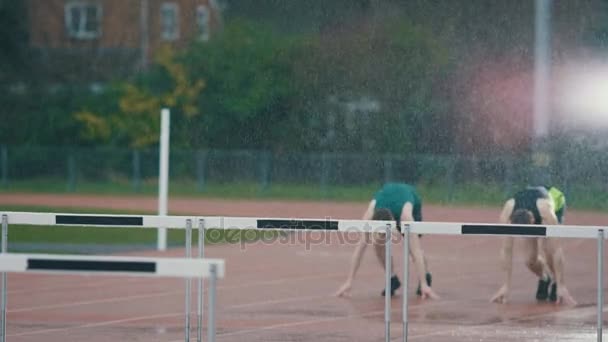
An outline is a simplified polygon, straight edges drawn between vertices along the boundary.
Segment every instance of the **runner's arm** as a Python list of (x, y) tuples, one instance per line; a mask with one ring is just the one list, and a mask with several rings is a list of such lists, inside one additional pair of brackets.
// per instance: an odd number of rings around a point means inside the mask
[[(504, 285), (510, 290), (512, 275), (512, 261), (514, 238), (512, 237), (506, 237), (503, 241), (501, 252), (501, 257), (502, 267), (505, 272), (505, 281)], [(514, 199), (509, 199), (505, 204), (501, 213), (500, 218), (500, 223), (505, 224), (510, 223), (510, 217), (513, 211), (515, 203)]]
[(555, 214), (555, 210), (552, 200), (541, 198), (537, 200), (536, 204), (542, 219), (542, 223), (549, 225), (555, 225), (559, 224), (558, 220)]
[[(366, 247), (371, 241), (370, 237), (370, 233), (364, 233), (363, 237), (360, 241), (353, 255), (351, 262), (351, 267), (349, 272), (348, 281), (352, 282), (360, 265), (362, 257)], [(374, 212), (376, 201), (372, 200), (363, 216), (362, 220), (371, 220)]]
[[(569, 293), (565, 283), (565, 265), (565, 257), (562, 249), (557, 239), (553, 238), (546, 238), (543, 242), (547, 263), (554, 276), (558, 291), (558, 302), (560, 302), (571, 305), (575, 305), (576, 302)], [(554, 211), (553, 201), (543, 199), (539, 199), (537, 202), (537, 206), (544, 223), (551, 225), (557, 225), (558, 221)]]
[[(424, 259), (419, 237), (417, 234), (410, 234), (410, 254), (413, 260), (414, 266), (419, 279), (423, 287), (430, 287), (426, 281), (426, 271), (424, 263)], [(414, 221), (413, 214), (413, 207), (411, 203), (407, 201), (404, 205), (402, 209), (401, 222), (410, 222)]]
[[(505, 273), (504, 283), (496, 294), (492, 298), (492, 302), (506, 303), (507, 301), (510, 290), (512, 275), (512, 258), (514, 241), (513, 237), (504, 237), (501, 250), (501, 266)], [(514, 199), (510, 199), (505, 204), (499, 218), (499, 223), (504, 224), (510, 223), (510, 219), (515, 203)]]
[[(348, 276), (346, 281), (336, 293), (337, 296), (347, 295), (351, 288), (356, 274), (360, 266), (361, 260), (364, 252), (367, 246), (371, 242), (370, 233), (363, 233), (361, 238), (358, 243), (352, 257)], [(362, 220), (371, 220), (374, 212), (376, 201), (372, 200), (363, 216)]]

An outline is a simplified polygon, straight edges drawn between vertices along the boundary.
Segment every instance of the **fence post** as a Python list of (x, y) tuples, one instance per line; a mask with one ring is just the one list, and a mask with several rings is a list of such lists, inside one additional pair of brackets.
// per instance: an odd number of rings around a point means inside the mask
[(67, 192), (71, 192), (75, 191), (76, 183), (76, 162), (75, 158), (74, 153), (73, 151), (70, 151), (68, 155), (67, 164), (68, 173)]
[(563, 187), (565, 195), (566, 195), (568, 199), (571, 193), (572, 193), (571, 188), (571, 172), (570, 168), (571, 158), (562, 156), (561, 159), (562, 166), (561, 169), (564, 174), (563, 175)]
[(141, 191), (141, 166), (140, 151), (136, 149), (135, 148), (132, 152), (132, 175), (133, 189), (136, 193)]
[(269, 187), (270, 181), (271, 166), (272, 158), (272, 153), (269, 151), (261, 151), (261, 158), (259, 158), (260, 182), (260, 192), (262, 193), (267, 191)]
[(7, 188), (8, 186), (8, 149), (6, 145), (2, 145), (1, 148), (0, 155), (1, 161), (0, 159), (1, 169), (1, 181), (2, 187)]
[(478, 155), (474, 154), (469, 157), (473, 179), (480, 179), (480, 175)]
[(454, 199), (454, 181), (455, 167), (456, 161), (454, 159), (458, 157), (453, 155), (449, 155), (446, 157), (447, 163), (447, 178), (448, 198), (448, 202), (452, 203)]
[(384, 177), (385, 183), (389, 182), (393, 180), (393, 171), (392, 160), (391, 155), (387, 154), (385, 154), (383, 159), (384, 173)]
[(208, 154), (207, 150), (197, 150), (196, 153), (196, 170), (197, 186), (199, 191), (202, 192), (205, 190), (206, 182), (206, 165)]
[(513, 185), (513, 174), (514, 170), (513, 169), (515, 164), (512, 157), (509, 155), (505, 155), (503, 158), (503, 170), (505, 170), (504, 177), (504, 181), (503, 183), (505, 196), (512, 193)]
[(329, 169), (330, 164), (329, 159), (329, 155), (327, 152), (323, 152), (321, 156), (321, 189), (322, 197), (325, 198), (328, 196), (328, 189)]

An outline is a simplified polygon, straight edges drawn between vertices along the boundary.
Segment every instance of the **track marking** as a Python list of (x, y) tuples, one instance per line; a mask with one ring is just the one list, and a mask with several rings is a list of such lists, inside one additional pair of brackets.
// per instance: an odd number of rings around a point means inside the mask
[[(522, 317), (512, 318), (499, 322), (477, 324), (464, 327), (458, 327), (457, 329), (464, 330), (473, 330), (488, 329), (488, 327), (497, 326), (502, 326), (517, 322), (549, 316), (553, 315), (558, 317), (563, 316), (568, 319), (570, 315), (575, 315), (578, 317), (583, 311), (586, 315), (595, 313), (596, 309), (595, 307), (590, 307), (580, 308), (572, 307), (574, 308), (558, 311), (541, 313)], [(444, 330), (408, 336), (413, 339), (438, 335), (442, 335), (448, 333), (452, 333), (457, 330), (454, 328)], [(602, 311), (604, 312), (608, 312), (608, 307)]]
[[(148, 298), (153, 297), (161, 297), (175, 295), (185, 295), (185, 290), (180, 290), (164, 292), (159, 292), (151, 294), (146, 294), (130, 296), (106, 298), (102, 299), (61, 304), (52, 304), (40, 306), (11, 309), (7, 311), (10, 313), (25, 312), (48, 309), (54, 309), (87, 305), (108, 303)], [(267, 281), (239, 285), (225, 286), (218, 286), (217, 289), (222, 290), (241, 289), (256, 286), (262, 286), (285, 283), (286, 282), (335, 277), (344, 275), (331, 274), (327, 275), (319, 275), (300, 277), (296, 278), (292, 277), (288, 278), (283, 278)]]
[[(10, 309), (6, 312), (12, 313), (31, 312), (31, 311), (42, 310), (56, 309), (74, 307), (89, 305), (110, 303), (133, 300), (176, 295), (185, 295), (185, 290), (175, 290), (177, 291), (159, 292), (139, 295), (105, 298), (85, 301), (65, 303), (51, 304), (38, 306)], [(295, 278), (291, 277), (247, 284), (227, 286), (218, 286), (218, 290), (227, 290), (247, 288), (255, 286), (262, 286), (280, 284), (293, 281), (309, 280), (314, 279), (322, 279), (338, 277), (342, 277), (344, 274), (327, 274), (323, 275), (314, 275)], [(480, 274), (485, 274), (486, 272), (481, 271), (463, 275), (469, 277)], [(443, 284), (449, 283), (453, 280), (454, 282), (461, 279), (451, 278), (445, 280)], [(362, 273), (361, 276), (368, 276), (373, 275), (372, 273)], [(332, 296), (317, 296), (314, 298), (323, 298)], [(250, 306), (250, 304), (244, 304), (242, 305)]]
[[(341, 317), (335, 317), (279, 324), (263, 327), (243, 330), (235, 332), (225, 333), (218, 334), (218, 337), (233, 336), (263, 331), (294, 327), (297, 326), (318, 324), (343, 320), (361, 318), (366, 318), (384, 314), (384, 310), (379, 310), (360, 315), (352, 315)], [(536, 318), (553, 315), (560, 312), (548, 312), (539, 314), (516, 318), (512, 318), (501, 322), (472, 325), (465, 328), (460, 327), (459, 329), (470, 330), (476, 330), (496, 325), (505, 325), (523, 320)], [(425, 338), (430, 336), (441, 335), (448, 333), (452, 333), (455, 329), (448, 329), (440, 331), (436, 331), (428, 333), (415, 334), (408, 336), (413, 339)], [(400, 308), (391, 309), (391, 313), (400, 312)], [(593, 308), (581, 308), (581, 311), (586, 311), (593, 310)], [(455, 304), (460, 301), (454, 301), (449, 304)], [(446, 305), (445, 301), (437, 304)], [(170, 342), (178, 342), (182, 340), (174, 340)], [(561, 312), (572, 311), (570, 310), (559, 311)], [(394, 322), (398, 324), (402, 322)], [(460, 300), (461, 302), (465, 300)], [(603, 310), (607, 312), (608, 310)]]
[[(133, 300), (154, 297), (159, 296), (157, 297), (184, 294), (186, 293), (182, 290), (180, 291), (161, 292), (156, 294), (119, 297), (112, 297), (112, 298), (63, 304), (51, 304), (42, 306), (21, 308), (9, 310), (7, 312), (26, 312), (38, 310), (55, 309), (70, 307), (117, 302), (124, 300)], [(256, 286), (279, 284), (295, 280), (320, 279), (325, 278), (340, 277), (344, 274), (333, 274), (307, 276), (295, 278), (293, 277), (283, 278), (244, 285), (228, 286), (218, 286), (218, 289), (237, 289), (245, 287)], [(456, 250), (464, 249), (471, 245), (475, 245), (479, 243), (479, 241), (474, 241), (458, 248)], [(126, 280), (136, 282), (142, 280), (139, 278), (126, 279)], [(23, 290), (23, 292), (33, 292), (38, 293), (41, 291), (31, 290)], [(367, 276), (372, 275), (372, 273), (362, 273), (361, 276)], [(94, 285), (90, 287), (98, 287)], [(477, 272), (473, 274), (478, 274)]]
[[(9, 290), (7, 293), (11, 295), (38, 293), (42, 293), (58, 291), (66, 290), (87, 288), (87, 289), (107, 286), (112, 284), (118, 281), (122, 284), (125, 283), (132, 283), (141, 282), (148, 279), (134, 278), (118, 279), (109, 279), (105, 281), (100, 281), (92, 282), (87, 285), (73, 286), (74, 282), (70, 280), (62, 283), (69, 283), (72, 285), (66, 286), (52, 286), (46, 287), (39, 289), (27, 289)], [(9, 279), (9, 285), (10, 283), (10, 277)], [(27, 276), (31, 276), (31, 274)]]
[[(40, 331), (28, 332), (28, 334), (37, 334), (46, 331), (56, 331), (103, 326), (118, 324), (125, 322), (139, 321), (157, 318), (180, 316), (184, 313), (179, 313), (161, 314), (155, 315), (136, 317), (131, 318), (94, 323), (90, 323), (79, 326), (63, 328), (47, 329)], [(335, 274), (331, 275), (319, 275), (296, 278), (290, 277), (261, 282), (245, 285), (219, 287), (222, 289), (231, 289), (247, 287), (258, 285), (278, 284), (291, 281), (305, 279), (313, 279), (343, 276), (342, 274)], [(249, 303), (225, 307), (226, 309), (278, 303), (308, 300), (316, 298), (328, 298), (332, 296), (310, 296), (308, 297), (290, 298), (282, 300), (272, 300)], [(358, 317), (366, 317), (381, 314), (385, 311), (376, 311), (361, 315), (349, 317), (334, 317), (317, 320), (320, 323), (327, 321), (355, 318)], [(315, 320), (301, 322), (293, 322), (292, 324), (300, 325), (315, 324)], [(410, 307), (410, 309), (423, 308), (429, 307), (435, 303), (431, 304)], [(116, 298), (112, 299), (103, 299), (102, 302), (115, 301), (120, 301), (122, 298)], [(131, 296), (132, 298), (139, 297), (158, 296), (158, 293), (149, 295)], [(476, 272), (465, 276), (470, 277), (484, 272)], [(434, 332), (433, 335), (442, 334), (453, 330), (449, 330), (445, 332)], [(446, 301), (437, 302), (438, 305), (445, 305)], [(262, 327), (263, 330), (276, 329), (269, 327)], [(183, 294), (183, 291), (173, 291), (173, 293)], [(463, 301), (467, 301), (462, 299), (454, 302)], [(428, 334), (424, 334), (420, 336), (428, 336)], [(542, 315), (553, 314), (551, 313), (546, 313)], [(73, 304), (68, 304), (68, 306), (73, 306)], [(478, 244), (473, 242), (471, 245)], [(531, 317), (523, 317), (525, 319)]]
[(12, 337), (35, 335), (77, 329), (99, 327), (129, 322), (145, 320), (161, 318), (168, 318), (180, 315), (183, 315), (183, 313), (172, 313), (168, 314), (160, 314), (145, 316), (136, 317), (118, 320), (114, 320), (94, 323), (87, 323), (87, 324), (70, 327), (55, 328), (32, 331), (25, 332), (13, 334), (7, 334), (7, 336), (14, 336)]
[[(161, 318), (165, 318), (178, 317), (183, 315), (183, 312), (176, 312), (174, 313), (160, 314), (134, 317), (117, 320), (113, 320), (72, 326), (68, 327), (45, 329), (13, 334), (8, 334), (8, 336), (18, 336), (42, 334), (44, 333), (66, 331), (76, 329), (84, 329), (93, 327), (108, 326), (117, 324)], [(229, 305), (222, 308), (222, 310), (240, 308), (251, 306), (274, 304), (303, 301), (307, 301), (318, 298), (336, 298), (332, 296), (326, 295), (322, 296), (292, 297), (281, 300), (270, 300), (241, 304)], [(376, 311), (357, 316), (337, 317), (330, 319), (347, 319), (359, 317), (366, 317), (376, 315), (380, 313), (384, 313), (383, 309), (382, 311)], [(446, 302), (436, 302), (426, 305), (411, 306), (411, 309), (420, 308), (425, 308), (430, 306), (445, 305)], [(391, 311), (395, 312), (401, 308), (395, 308)], [(262, 329), (266, 330), (267, 327), (263, 327)]]

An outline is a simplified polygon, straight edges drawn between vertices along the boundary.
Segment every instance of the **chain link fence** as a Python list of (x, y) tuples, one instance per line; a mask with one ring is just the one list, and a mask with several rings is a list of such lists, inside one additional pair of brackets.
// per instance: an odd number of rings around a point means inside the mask
[[(253, 150), (202, 150), (172, 149), (170, 153), (170, 182), (188, 184), (189, 192), (204, 193), (209, 185), (246, 184), (257, 187), (260, 194), (276, 186), (291, 185), (304, 186), (322, 199), (332, 187), (352, 187), (377, 185), (383, 182), (396, 181), (427, 185), (440, 189), (446, 202), (455, 201), (454, 191), (487, 185), (500, 190), (506, 195), (527, 184), (535, 184), (534, 175), (540, 171), (546, 176), (542, 181), (562, 188), (571, 199), (585, 193), (601, 191), (608, 192), (608, 153), (598, 150), (593, 152), (572, 150), (554, 154), (540, 164), (528, 155), (491, 155), (487, 156), (374, 154), (354, 153), (318, 153), (276, 152)], [(42, 185), (50, 191), (79, 191), (86, 186), (88, 191), (111, 192), (119, 186), (121, 192), (141, 192), (145, 187), (153, 188), (157, 185), (159, 158), (157, 149), (129, 149), (101, 147), (50, 147), (1, 145), (0, 150), (0, 176), (3, 189)]]

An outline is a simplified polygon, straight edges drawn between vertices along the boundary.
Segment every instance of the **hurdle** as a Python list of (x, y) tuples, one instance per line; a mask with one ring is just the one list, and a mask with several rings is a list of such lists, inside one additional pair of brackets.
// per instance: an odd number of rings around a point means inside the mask
[[(387, 242), (396, 228), (394, 221), (311, 219), (238, 217), (200, 216), (192, 217), (169, 216), (99, 215), (2, 212), (3, 226), (3, 251), (6, 251), (5, 222), (20, 224), (111, 227), (154, 228), (162, 225), (168, 228), (186, 229), (186, 256), (191, 257), (190, 245), (193, 222), (198, 222), (198, 258), (204, 257), (204, 234), (206, 229), (219, 229), (262, 230), (350, 232), (387, 234)], [(402, 308), (403, 342), (408, 340), (408, 298), (407, 294), (409, 282), (409, 233), (431, 235), (473, 235), (528, 237), (551, 237), (597, 239), (598, 257), (598, 318), (597, 322), (598, 342), (602, 339), (603, 293), (603, 274), (604, 240), (608, 238), (606, 227), (592, 226), (558, 225), (524, 225), (435, 222), (402, 222), (401, 232), (404, 236), (404, 250), (403, 257), (404, 283)], [(391, 243), (385, 243), (386, 257), (385, 292), (390, 294)], [(390, 341), (391, 309), (390, 297), (385, 299), (385, 341)], [(199, 294), (197, 314), (198, 322), (202, 323), (202, 279), (199, 279), (197, 290)], [(189, 336), (189, 315), (186, 314), (186, 336)], [(190, 284), (188, 280), (186, 297), (189, 304)], [(200, 342), (200, 323), (196, 336)], [(189, 307), (185, 309), (189, 313)]]
[[(10, 212), (0, 212), (2, 219), (2, 253), (7, 253), (8, 229), (9, 224), (48, 226), (66, 226), (116, 228), (150, 228), (165, 227), (169, 229), (185, 229), (185, 258), (191, 258), (191, 236), (193, 228), (193, 222), (198, 222), (198, 258), (204, 258), (204, 237), (206, 229), (211, 228), (224, 230), (228, 229), (251, 230), (327, 231), (356, 232), (387, 234), (389, 241), (391, 232), (396, 229), (395, 221), (350, 220), (273, 218), (201, 216), (165, 216), (143, 215), (111, 215), (52, 213)], [(199, 278), (197, 285), (197, 342), (202, 342), (203, 299), (203, 278)], [(190, 341), (190, 308), (191, 280), (186, 278), (185, 341)], [(386, 270), (385, 293), (390, 293), (390, 283), (391, 243), (385, 243), (387, 269)], [(385, 340), (390, 342), (390, 295), (385, 300)], [(213, 341), (215, 317), (208, 317), (208, 340)], [(215, 296), (208, 296), (208, 306), (215, 306)], [(2, 273), (3, 285), (6, 289), (6, 273)], [(2, 326), (2, 334), (7, 330)]]
[[(165, 227), (169, 229), (181, 229), (185, 230), (186, 249), (185, 258), (191, 258), (191, 239), (193, 222), (197, 221), (195, 216), (166, 216), (144, 215), (119, 215), (85, 214), (55, 213), (17, 212), (0, 212), (2, 219), (2, 233), (1, 254), (8, 253), (8, 227), (15, 224), (41, 226), (60, 226), (116, 228), (153, 229), (160, 227)], [(203, 306), (203, 278), (198, 277), (197, 342), (202, 342)], [(185, 318), (184, 335), (185, 341), (190, 341), (190, 328), (191, 324), (190, 317), (191, 281), (188, 277), (186, 281), (185, 304)], [(1, 297), (2, 307), (0, 319), (3, 323), (0, 326), (0, 342), (3, 342), (6, 331), (6, 294), (3, 289)], [(204, 228), (203, 221), (199, 220), (198, 259), (204, 258)], [(6, 272), (2, 272), (1, 276), (0, 287), (5, 290), (7, 286)], [(215, 335), (214, 327), (208, 330), (208, 339), (212, 340), (211, 335)]]
[[(598, 271), (597, 300), (597, 328), (598, 342), (602, 342), (603, 316), (603, 276), (604, 240), (608, 238), (607, 228), (596, 226), (559, 225), (527, 225), (460, 223), (448, 222), (403, 222), (401, 231), (404, 236), (403, 271), (405, 280), (402, 299), (403, 342), (408, 342), (408, 299), (407, 292), (409, 280), (409, 233), (430, 235), (434, 234), (443, 235), (474, 235), (528, 237), (549, 237), (597, 239)], [(387, 241), (391, 241), (391, 233), (395, 227), (393, 222), (385, 221), (343, 220), (315, 220), (309, 219), (261, 218), (229, 217), (206, 217), (206, 223), (211, 227), (222, 229), (262, 229), (285, 230), (316, 230), (375, 233), (386, 234)], [(385, 342), (390, 341), (391, 309), (390, 295), (385, 297)], [(385, 293), (390, 293), (391, 243), (387, 243), (385, 247), (386, 261), (386, 275)]]
[(408, 276), (409, 268), (409, 234), (422, 234), (429, 235), (433, 234), (446, 235), (499, 236), (524, 237), (532, 238), (537, 237), (576, 238), (597, 239), (597, 338), (597, 342), (602, 342), (603, 318), (603, 286), (604, 240), (608, 238), (606, 228), (593, 226), (555, 225), (531, 225), (462, 223), (438, 222), (403, 222), (401, 228), (404, 235), (403, 269), (404, 273), (404, 292), (402, 306), (403, 341), (408, 342), (408, 306), (407, 293), (409, 282)]
[[(77, 274), (86, 275), (111, 275), (134, 276), (197, 278), (210, 278), (209, 302), (214, 304), (216, 292), (216, 279), (224, 277), (224, 261), (217, 259), (190, 259), (102, 256), (27, 254), (1, 253), (0, 258), (0, 272), (7, 273)], [(212, 332), (209, 336), (208, 341), (215, 341), (215, 307), (210, 304), (208, 318), (208, 330)], [(2, 307), (2, 326), (6, 327), (6, 309), (7, 287), (2, 287), (2, 295), (4, 299)], [(2, 341), (6, 340), (6, 332), (5, 327), (2, 333)]]

